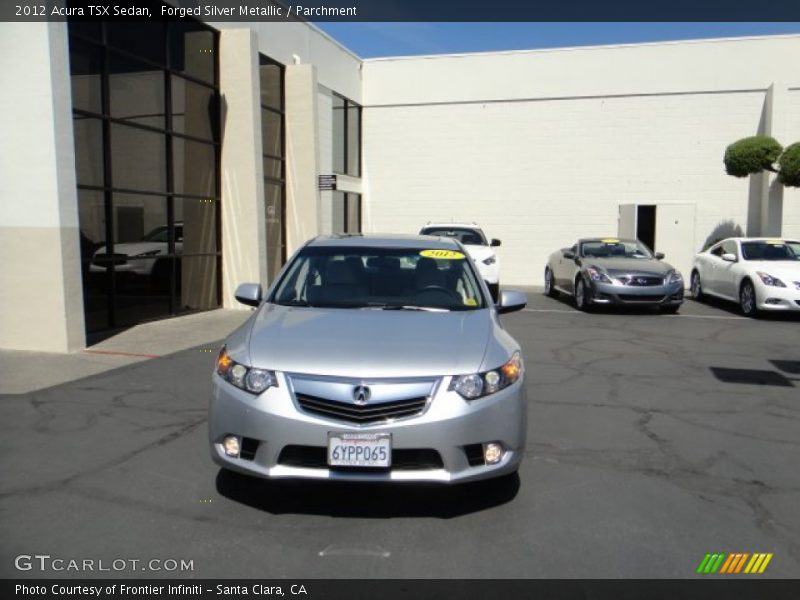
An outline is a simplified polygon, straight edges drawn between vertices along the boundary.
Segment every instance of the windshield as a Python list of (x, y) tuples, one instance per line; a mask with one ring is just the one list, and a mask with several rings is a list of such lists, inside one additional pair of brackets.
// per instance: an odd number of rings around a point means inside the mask
[(774, 241), (766, 241), (744, 242), (741, 245), (743, 258), (746, 260), (771, 261), (795, 261), (800, 260), (800, 244), (797, 242), (788, 242), (778, 240)]
[(581, 256), (603, 258), (610, 257), (623, 258), (646, 259), (654, 258), (651, 252), (644, 244), (636, 240), (629, 240), (607, 239), (605, 240), (588, 241), (581, 243)]
[(427, 235), (443, 237), (448, 237), (458, 239), (462, 244), (469, 245), (487, 245), (487, 242), (481, 230), (477, 229), (453, 227), (436, 227), (424, 227), (420, 234)]
[(304, 248), (292, 262), (279, 282), (270, 301), (279, 305), (397, 310), (476, 310), (487, 306), (471, 262), (461, 251), (418, 248), (388, 248), (311, 246)]

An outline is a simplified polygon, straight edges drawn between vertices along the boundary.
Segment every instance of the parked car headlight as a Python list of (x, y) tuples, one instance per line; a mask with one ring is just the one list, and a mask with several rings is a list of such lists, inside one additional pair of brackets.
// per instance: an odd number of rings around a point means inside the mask
[(516, 382), (520, 377), (523, 371), (523, 362), (517, 350), (505, 364), (496, 369), (481, 373), (475, 373), (453, 377), (449, 387), (449, 391), (455, 391), (468, 401), (492, 394)]
[(757, 274), (763, 283), (768, 286), (779, 287), (783, 288), (787, 286), (779, 279), (768, 274), (764, 272), (757, 272)]
[(676, 271), (670, 271), (667, 275), (664, 282), (668, 285), (672, 284), (683, 283), (683, 278), (680, 272)]
[(605, 283), (612, 283), (612, 280), (606, 274), (596, 267), (590, 266), (585, 269), (590, 279), (593, 281)]
[(220, 351), (217, 361), (216, 372), (225, 380), (235, 386), (250, 393), (259, 394), (271, 387), (277, 387), (278, 383), (274, 372), (272, 371), (245, 366), (232, 360), (228, 354), (224, 346)]
[(496, 263), (496, 258), (495, 256), (491, 256), (482, 260), (483, 264), (484, 264), (488, 266), (493, 264)]

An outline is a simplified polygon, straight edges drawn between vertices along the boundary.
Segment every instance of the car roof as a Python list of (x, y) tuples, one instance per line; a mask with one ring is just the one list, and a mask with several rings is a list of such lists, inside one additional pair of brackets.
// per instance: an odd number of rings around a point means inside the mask
[(614, 236), (608, 236), (606, 237), (602, 237), (582, 238), (578, 240), (578, 243), (591, 242), (603, 242), (607, 240), (613, 240), (616, 242), (625, 242), (634, 243), (638, 240), (627, 238), (622, 238)]
[(711, 246), (714, 246), (722, 242), (729, 241), (749, 242), (753, 242), (780, 241), (786, 241), (798, 243), (796, 239), (792, 238), (787, 238), (779, 236), (775, 236), (771, 237), (734, 237), (726, 238), (715, 243)]
[(474, 223), (427, 223), (420, 229), (433, 228), (460, 228), (476, 230), (481, 230), (480, 226)]
[(319, 236), (310, 241), (307, 245), (315, 247), (345, 247), (384, 248), (412, 248), (445, 249), (460, 249), (459, 243), (451, 238), (434, 236), (395, 234), (344, 234), (342, 235), (327, 235)]

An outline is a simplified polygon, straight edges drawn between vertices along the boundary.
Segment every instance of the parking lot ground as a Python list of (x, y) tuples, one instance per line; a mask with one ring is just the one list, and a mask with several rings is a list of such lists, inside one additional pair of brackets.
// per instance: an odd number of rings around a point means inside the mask
[[(707, 552), (769, 552), (775, 555), (762, 577), (800, 577), (800, 350), (797, 318), (744, 319), (725, 307), (687, 302), (677, 317), (642, 311), (612, 311), (588, 315), (534, 292), (526, 310), (502, 318), (524, 349), (530, 407), (527, 455), (518, 480), (499, 486), (487, 483), (458, 487), (399, 487), (266, 482), (223, 473), (209, 461), (205, 427), (214, 342), (144, 360), (35, 391), (0, 396), (0, 577), (142, 576), (296, 578), (356, 577), (691, 578)], [(118, 573), (16, 571), (14, 556), (39, 553), (67, 559), (181, 559), (194, 561), (188, 572), (126, 570)]]

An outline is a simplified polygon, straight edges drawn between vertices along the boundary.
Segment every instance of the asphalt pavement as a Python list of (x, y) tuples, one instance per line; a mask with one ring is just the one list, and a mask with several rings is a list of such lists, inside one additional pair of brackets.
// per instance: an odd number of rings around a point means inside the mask
[[(524, 349), (530, 413), (527, 454), (518, 479), (498, 486), (490, 482), (457, 487), (426, 487), (264, 482), (222, 472), (210, 461), (206, 438), (206, 412), (217, 339), (169, 354), (153, 351), (153, 356), (45, 388), (0, 396), (0, 571), (1, 577), (392, 578), (692, 578), (706, 552), (767, 552), (775, 555), (762, 577), (800, 577), (800, 344), (800, 318), (743, 319), (731, 308), (687, 301), (678, 316), (615, 310), (586, 315), (534, 291), (526, 310), (502, 318)], [(94, 570), (17, 570), (14, 559), (21, 555), (49, 555), (51, 559), (94, 560)], [(191, 560), (191, 570), (142, 570), (152, 558), (165, 568)], [(127, 561), (123, 570), (98, 571), (116, 561)], [(47, 361), (29, 355), (34, 365)]]

